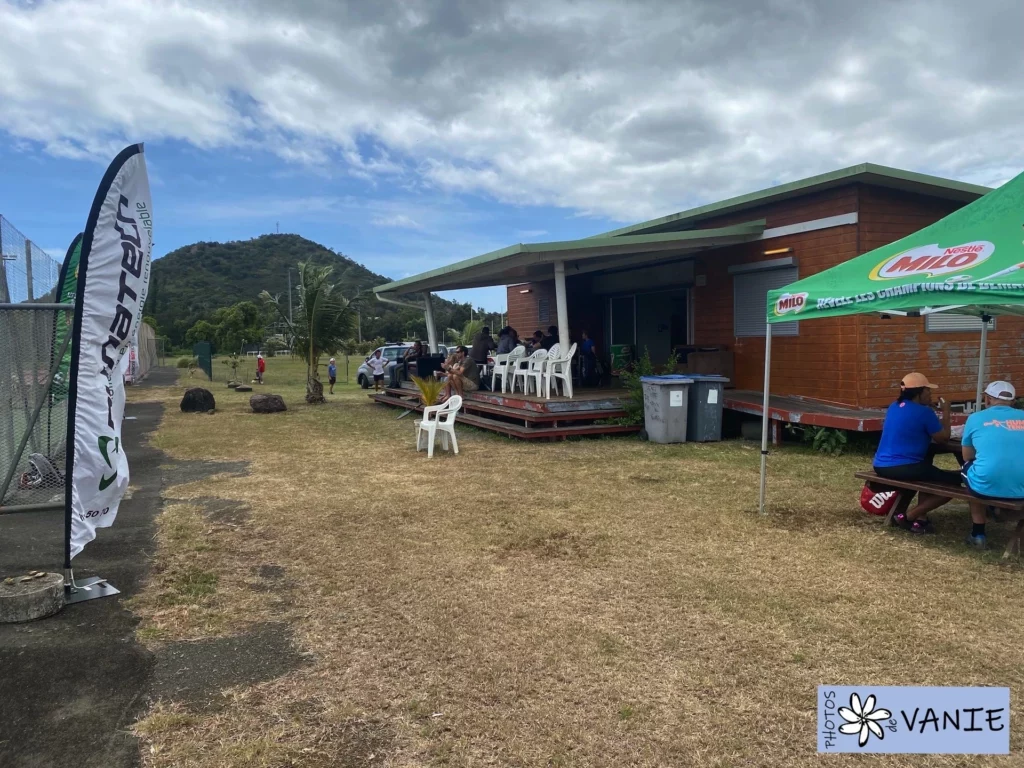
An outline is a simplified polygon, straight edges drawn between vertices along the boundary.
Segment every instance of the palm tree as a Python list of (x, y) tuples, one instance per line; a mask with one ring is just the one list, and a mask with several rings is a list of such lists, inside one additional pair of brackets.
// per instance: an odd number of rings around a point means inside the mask
[(299, 283), (297, 287), (298, 303), (295, 309), (293, 324), (288, 318), (287, 305), (282, 306), (279, 296), (272, 296), (265, 290), (259, 295), (262, 300), (275, 307), (294, 341), (295, 351), (307, 364), (307, 381), (306, 402), (311, 403), (325, 403), (322, 386), (318, 376), (318, 367), (321, 356), (335, 354), (351, 336), (354, 323), (354, 316), (349, 304), (335, 284), (328, 282), (334, 270), (331, 266), (317, 266), (308, 262), (298, 263)]
[(450, 337), (455, 345), (471, 346), (476, 337), (484, 326), (484, 321), (480, 319), (467, 321), (461, 332), (452, 328), (447, 329), (446, 337)]

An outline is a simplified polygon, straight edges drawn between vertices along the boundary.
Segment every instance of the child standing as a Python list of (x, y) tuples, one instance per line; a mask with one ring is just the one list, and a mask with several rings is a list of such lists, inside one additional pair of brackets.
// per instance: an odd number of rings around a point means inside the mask
[(264, 383), (263, 379), (266, 365), (263, 357), (261, 353), (258, 353), (257, 358), (257, 378), (259, 385)]
[(375, 392), (383, 388), (385, 367), (387, 362), (382, 356), (382, 349), (377, 349), (371, 357), (367, 361), (373, 375)]
[(330, 389), (329, 390), (330, 394), (333, 394), (334, 386), (336, 382), (337, 368), (335, 358), (331, 357), (329, 363), (328, 367), (329, 385)]

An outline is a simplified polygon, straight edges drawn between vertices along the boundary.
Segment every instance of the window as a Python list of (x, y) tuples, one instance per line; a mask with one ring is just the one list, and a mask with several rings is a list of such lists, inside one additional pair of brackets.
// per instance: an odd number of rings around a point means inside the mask
[[(972, 316), (943, 313), (925, 315), (925, 330), (929, 332), (970, 332), (981, 333), (981, 318)], [(995, 330), (995, 320), (991, 319), (988, 324), (989, 331)]]
[(538, 321), (541, 325), (550, 323), (550, 300), (547, 298), (540, 298), (538, 301)]
[[(734, 275), (734, 332), (737, 337), (764, 337), (767, 323), (766, 318), (767, 296), (768, 291), (783, 287), (798, 280), (798, 270), (795, 265), (778, 268), (750, 271)], [(773, 324), (772, 332), (773, 336), (798, 336), (799, 322), (790, 322)]]

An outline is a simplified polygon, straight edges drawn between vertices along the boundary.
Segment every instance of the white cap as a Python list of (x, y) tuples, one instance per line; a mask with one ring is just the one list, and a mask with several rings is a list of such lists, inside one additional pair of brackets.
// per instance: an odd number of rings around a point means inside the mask
[(330, 358), (330, 362), (333, 363), (335, 362), (335, 358), (331, 357), (333, 358)]
[(1015, 400), (1016, 396), (1015, 388), (1007, 381), (1000, 380), (990, 383), (985, 390), (985, 394), (993, 398), (998, 400), (1011, 402)]

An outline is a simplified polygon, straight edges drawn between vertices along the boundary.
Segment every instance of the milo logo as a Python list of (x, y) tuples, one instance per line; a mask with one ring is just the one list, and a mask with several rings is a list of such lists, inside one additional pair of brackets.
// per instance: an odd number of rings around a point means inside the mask
[(995, 250), (994, 244), (988, 241), (975, 241), (952, 247), (942, 248), (936, 244), (917, 247), (891, 257), (874, 268), (868, 277), (873, 280), (883, 280), (913, 277), (929, 277), (960, 272), (971, 269), (987, 260)]
[(805, 292), (792, 294), (786, 293), (778, 298), (775, 303), (774, 312), (777, 316), (789, 313), (797, 313), (803, 309), (809, 294)]

